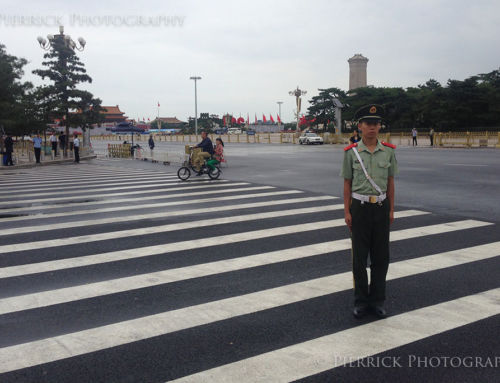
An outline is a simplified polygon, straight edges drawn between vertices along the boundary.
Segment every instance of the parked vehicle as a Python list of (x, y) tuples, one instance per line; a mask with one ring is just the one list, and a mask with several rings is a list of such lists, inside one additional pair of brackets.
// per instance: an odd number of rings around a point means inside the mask
[(307, 145), (314, 144), (318, 144), (322, 145), (324, 143), (323, 138), (314, 133), (304, 133), (303, 135), (299, 137), (299, 144), (309, 144)]
[(220, 135), (227, 134), (228, 130), (227, 128), (219, 128), (221, 129), (216, 129), (215, 132), (215, 134)]

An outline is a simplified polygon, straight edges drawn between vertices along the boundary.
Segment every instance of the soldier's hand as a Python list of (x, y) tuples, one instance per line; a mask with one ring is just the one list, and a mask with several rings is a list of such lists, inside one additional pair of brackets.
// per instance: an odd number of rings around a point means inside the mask
[(390, 217), (390, 225), (391, 223), (391, 226), (394, 221), (394, 212), (395, 211), (391, 210), (389, 215)]
[(350, 231), (351, 230), (352, 232), (352, 215), (349, 213), (345, 213), (345, 221)]

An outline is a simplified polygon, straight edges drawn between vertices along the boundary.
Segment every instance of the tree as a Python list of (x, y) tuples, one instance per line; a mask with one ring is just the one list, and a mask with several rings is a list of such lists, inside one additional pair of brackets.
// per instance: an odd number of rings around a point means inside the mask
[(335, 121), (335, 108), (334, 99), (339, 99), (342, 103), (346, 97), (346, 93), (338, 88), (330, 88), (326, 89), (318, 89), (320, 93), (309, 101), (310, 105), (308, 111), (307, 120), (314, 120), (316, 125), (321, 124), (326, 127), (332, 122)]
[(4, 45), (0, 44), (0, 131), (4, 131), (7, 133), (16, 135), (20, 133), (22, 120), (23, 100), (25, 93), (32, 88), (32, 84), (28, 82), (22, 82), (20, 81), (24, 73), (23, 68), (27, 64), (27, 60), (7, 54)]
[[(41, 64), (47, 69), (37, 69), (32, 72), (38, 75), (43, 79), (48, 78), (52, 84), (44, 88), (44, 102), (50, 103), (52, 108), (51, 113), (51, 118), (65, 121), (66, 132), (66, 136), (69, 137), (69, 126), (77, 126), (81, 121), (82, 115), (77, 117), (75, 112), (80, 111), (90, 111), (94, 99), (89, 92), (77, 89), (77, 85), (85, 82), (92, 83), (91, 77), (87, 75), (83, 64), (70, 46), (65, 38), (66, 37), (62, 32), (58, 35), (55, 35), (51, 40), (51, 45), (50, 49), (44, 56), (45, 61)], [(70, 111), (74, 113), (70, 117)]]

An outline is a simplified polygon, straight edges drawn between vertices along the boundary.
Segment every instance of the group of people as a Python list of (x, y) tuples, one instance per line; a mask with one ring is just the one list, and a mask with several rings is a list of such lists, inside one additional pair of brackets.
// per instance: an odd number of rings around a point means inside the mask
[[(58, 138), (54, 132), (50, 136), (49, 140), (51, 144), (51, 149), (55, 158), (57, 156), (58, 140), (60, 145), (60, 150), (63, 151), (66, 149), (66, 135), (63, 133), (61, 133)], [(79, 164), (80, 160), (79, 150), (80, 148), (80, 139), (78, 138), (78, 134), (75, 133), (72, 141), (70, 141), (70, 147), (74, 152), (74, 162)], [(41, 156), (42, 140), (40, 134), (36, 134), (36, 135), (33, 139), (33, 146), (35, 155), (36, 163), (40, 163)]]
[[(7, 135), (4, 139), (5, 153), (5, 165), (9, 166), (13, 166), (14, 141), (11, 135)], [(58, 138), (55, 133), (52, 133), (49, 139), (54, 157), (57, 156), (58, 144), (59, 141), (61, 151), (64, 151), (66, 147), (66, 135), (60, 134)], [(39, 133), (37, 133), (32, 139), (33, 149), (36, 163), (41, 163), (41, 153), (43, 141)], [(73, 140), (70, 142), (70, 146), (74, 153), (74, 163), (80, 163), (80, 155), (79, 151), (80, 147), (80, 140), (75, 132)]]
[[(417, 138), (418, 134), (417, 129), (415, 128), (413, 128), (411, 132), (412, 136), (412, 146), (418, 146)], [(434, 138), (435, 132), (432, 126), (429, 132), (430, 146), (433, 147), (434, 145)]]

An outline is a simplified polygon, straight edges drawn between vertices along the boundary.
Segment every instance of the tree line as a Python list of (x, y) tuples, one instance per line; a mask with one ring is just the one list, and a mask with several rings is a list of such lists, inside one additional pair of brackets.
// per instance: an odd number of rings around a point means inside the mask
[(389, 131), (397, 132), (410, 130), (414, 128), (426, 130), (433, 128), (437, 131), (449, 131), (500, 130), (500, 69), (488, 73), (472, 76), (462, 81), (449, 79), (444, 86), (434, 79), (430, 79), (425, 84), (407, 88), (395, 87), (375, 87), (371, 86), (359, 88), (346, 92), (337, 88), (319, 89), (319, 94), (311, 99), (306, 118), (310, 125), (320, 125), (327, 126), (327, 130), (333, 130), (335, 117), (334, 98), (345, 104), (342, 110), (343, 130), (347, 128), (353, 120), (355, 111), (361, 106), (373, 103), (383, 105), (386, 111), (385, 125)]
[(0, 134), (8, 134), (19, 136), (45, 131), (51, 123), (58, 121), (60, 126), (65, 126), (67, 135), (70, 127), (86, 129), (95, 124), (103, 121), (101, 100), (93, 96), (90, 92), (78, 89), (78, 84), (89, 83), (93, 80), (86, 73), (85, 67), (73, 50), (66, 42), (63, 34), (53, 36), (50, 48), (44, 55), (43, 67), (32, 72), (48, 82), (43, 85), (35, 87), (32, 83), (23, 81), (24, 70), (27, 60), (8, 54), (4, 45), (0, 43)]

